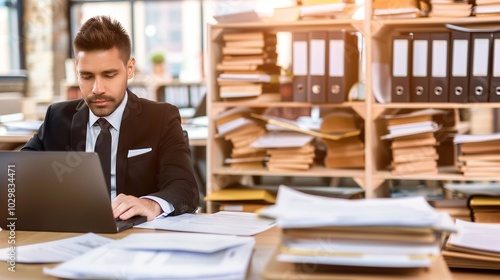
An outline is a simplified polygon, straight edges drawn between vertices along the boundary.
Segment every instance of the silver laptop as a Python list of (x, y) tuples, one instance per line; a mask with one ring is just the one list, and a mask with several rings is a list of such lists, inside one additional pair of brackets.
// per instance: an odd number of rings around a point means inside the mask
[(34, 152), (0, 151), (0, 207), (0, 226), (5, 229), (14, 226), (16, 230), (49, 231), (115, 233), (146, 221), (146, 217), (140, 216), (124, 221), (118, 221), (113, 217), (109, 193), (106, 185), (99, 158), (96, 153), (73, 152)]

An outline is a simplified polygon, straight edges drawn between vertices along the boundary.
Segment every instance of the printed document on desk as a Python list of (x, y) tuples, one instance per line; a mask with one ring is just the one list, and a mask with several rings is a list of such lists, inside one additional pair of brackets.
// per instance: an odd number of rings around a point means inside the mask
[(423, 197), (387, 198), (379, 198), (355, 200), (350, 200), (335, 198), (330, 198), (302, 193), (286, 186), (282, 185), (279, 190), (274, 214), (280, 227), (288, 228), (332, 226), (370, 226), (368, 225), (387, 226), (428, 227), (433, 229), (454, 232), (455, 226), (450, 216), (446, 213), (439, 212), (432, 208)]
[(275, 221), (270, 219), (263, 218), (254, 213), (221, 211), (213, 214), (184, 214), (176, 216), (161, 218), (135, 226), (137, 228), (191, 232), (229, 235), (252, 236), (271, 228), (275, 225)]
[[(63, 278), (80, 279), (221, 279), (244, 279), (247, 272), (248, 266), (256, 240), (251, 237), (212, 236), (197, 234), (188, 234), (184, 233), (182, 239), (179, 233), (142, 233), (140, 234), (132, 234), (122, 239), (97, 248), (85, 254), (52, 268), (44, 267), (44, 273), (50, 275)], [(205, 250), (212, 245), (206, 244), (198, 248), (194, 248), (193, 244), (201, 244), (211, 241), (220, 243), (217, 251)], [(152, 243), (156, 243), (157, 247), (153, 248)], [(220, 239), (229, 238), (225, 241)]]
[[(21, 246), (17, 246), (16, 251), (16, 262), (21, 263), (53, 263), (66, 261), (112, 241), (113, 240), (93, 233), (88, 233), (83, 235), (46, 242)], [(8, 261), (8, 257), (9, 248), (0, 249), (0, 261)]]

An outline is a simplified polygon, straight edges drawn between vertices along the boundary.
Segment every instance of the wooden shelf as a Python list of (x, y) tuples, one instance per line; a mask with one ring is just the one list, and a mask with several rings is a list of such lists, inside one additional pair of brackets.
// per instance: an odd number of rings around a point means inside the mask
[[(208, 26), (208, 79), (207, 114), (210, 119), (226, 109), (239, 106), (261, 109), (273, 107), (292, 108), (308, 107), (329, 108), (351, 108), (364, 119), (365, 168), (360, 170), (338, 169), (328, 169), (317, 165), (310, 170), (298, 172), (272, 172), (264, 168), (237, 170), (226, 167), (222, 163), (227, 154), (230, 144), (214, 137), (216, 130), (214, 124), (210, 124), (207, 145), (207, 193), (224, 186), (234, 178), (245, 176), (319, 177), (334, 178), (351, 178), (366, 190), (366, 198), (386, 196), (387, 192), (382, 187), (385, 181), (392, 180), (468, 181), (499, 181), (494, 177), (466, 177), (451, 166), (440, 167), (437, 174), (394, 175), (389, 170), (380, 170), (379, 166), (385, 166), (388, 146), (379, 139), (382, 130), (376, 124), (377, 118), (386, 111), (394, 109), (423, 109), (427, 108), (444, 109), (489, 109), (500, 108), (500, 103), (395, 103), (381, 104), (376, 102), (374, 92), (388, 92), (383, 89), (373, 88), (386, 83), (390, 76), (379, 74), (373, 66), (380, 65), (390, 68), (391, 61), (390, 44), (392, 35), (407, 31), (439, 31), (448, 30), (445, 25), (449, 23), (458, 25), (493, 24), (498, 22), (498, 17), (436, 18), (381, 20), (371, 19), (371, 3), (367, 3), (365, 20), (346, 20), (340, 19), (288, 22), (268, 22), (217, 24)], [(313, 30), (340, 30), (359, 31), (363, 38), (362, 45), (363, 50), (360, 68), (365, 70), (360, 73), (360, 79), (365, 85), (366, 100), (340, 103), (341, 104), (318, 104), (303, 102), (289, 102), (253, 100), (235, 101), (218, 99), (217, 73), (215, 66), (222, 58), (222, 34), (250, 31), (289, 32)]]
[(318, 177), (365, 177), (365, 171), (357, 169), (330, 169), (325, 167), (319, 166), (313, 166), (310, 170), (300, 171), (294, 171), (292, 175), (291, 172), (272, 172), (264, 168), (260, 169), (235, 169), (227, 167), (217, 167), (212, 170), (212, 174), (219, 175), (241, 175), (264, 176), (289, 176)]

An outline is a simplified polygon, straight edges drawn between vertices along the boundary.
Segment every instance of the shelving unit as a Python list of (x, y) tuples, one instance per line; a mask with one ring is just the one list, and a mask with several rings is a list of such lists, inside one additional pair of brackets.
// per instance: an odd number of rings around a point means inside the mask
[[(498, 178), (466, 178), (450, 166), (440, 167), (438, 174), (430, 175), (421, 174), (397, 176), (386, 169), (382, 159), (385, 148), (379, 139), (382, 130), (377, 124), (379, 116), (392, 109), (421, 109), (426, 108), (449, 109), (478, 108), (492, 109), (500, 107), (499, 103), (378, 103), (374, 96), (374, 86), (380, 84), (378, 79), (390, 79), (390, 75), (381, 77), (373, 67), (378, 64), (390, 68), (391, 58), (391, 36), (399, 32), (406, 31), (440, 31), (447, 30), (445, 24), (491, 23), (498, 22), (498, 18), (491, 17), (465, 18), (422, 18), (403, 20), (371, 20), (371, 1), (366, 1), (365, 13), (367, 17), (363, 20), (347, 20), (343, 19), (299, 21), (288, 23), (272, 22), (217, 24), (208, 26), (208, 79), (207, 114), (210, 120), (219, 113), (232, 107), (243, 106), (254, 108), (281, 107), (351, 108), (364, 120), (365, 168), (361, 170), (341, 169), (330, 169), (320, 166), (315, 166), (310, 170), (302, 172), (270, 172), (264, 168), (252, 170), (234, 170), (223, 165), (229, 143), (223, 140), (215, 138), (216, 130), (214, 123), (209, 124), (209, 137), (207, 143), (207, 194), (222, 188), (244, 176), (302, 176), (307, 177), (350, 178), (365, 190), (365, 196), (369, 198), (386, 196), (386, 191), (382, 186), (387, 180), (422, 180), (443, 181), (498, 180)], [(282, 32), (291, 32), (307, 30), (344, 30), (362, 33), (364, 58), (360, 67), (365, 70), (360, 79), (366, 84), (365, 100), (360, 102), (346, 102), (339, 104), (319, 104), (288, 102), (231, 101), (226, 102), (218, 98), (217, 73), (215, 66), (221, 59), (222, 34), (229, 32), (259, 31)], [(217, 210), (208, 205), (207, 212)]]

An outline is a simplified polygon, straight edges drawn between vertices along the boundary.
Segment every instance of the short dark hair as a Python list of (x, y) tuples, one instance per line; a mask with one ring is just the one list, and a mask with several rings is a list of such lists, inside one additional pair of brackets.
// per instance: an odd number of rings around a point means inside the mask
[(130, 37), (119, 21), (112, 19), (108, 16), (96, 16), (87, 20), (82, 26), (76, 35), (73, 41), (73, 45), (75, 54), (80, 51), (108, 50), (116, 47), (119, 51), (123, 61), (126, 65), (131, 56), (131, 42)]

